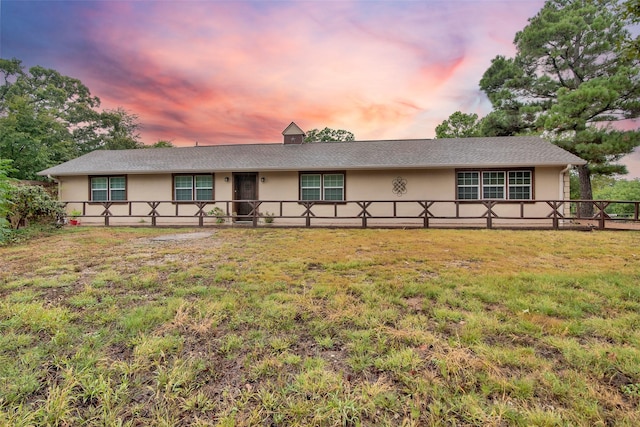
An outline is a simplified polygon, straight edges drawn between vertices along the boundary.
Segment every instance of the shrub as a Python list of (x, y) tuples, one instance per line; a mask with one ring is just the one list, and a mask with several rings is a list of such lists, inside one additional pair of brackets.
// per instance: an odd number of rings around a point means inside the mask
[(269, 224), (273, 223), (275, 214), (267, 211), (263, 214), (265, 223)]
[(11, 161), (0, 159), (0, 243), (3, 239), (3, 235), (4, 237), (9, 226), (9, 223), (7, 219), (7, 215), (9, 210), (9, 203), (7, 198), (10, 185), (9, 179), (7, 175), (9, 171)]
[(216, 223), (221, 224), (225, 222), (226, 220), (226, 215), (224, 211), (219, 207), (215, 207), (215, 208), (208, 212), (208, 215), (217, 217), (216, 218)]
[(8, 212), (7, 216), (10, 222), (12, 228), (17, 229), (27, 221), (42, 223), (47, 223), (60, 224), (65, 215), (62, 205), (51, 196), (43, 187), (34, 185), (10, 185), (7, 192)]

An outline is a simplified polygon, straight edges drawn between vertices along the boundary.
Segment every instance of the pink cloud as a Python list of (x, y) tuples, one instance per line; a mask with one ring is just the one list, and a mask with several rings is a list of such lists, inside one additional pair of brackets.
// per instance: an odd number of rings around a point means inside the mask
[[(514, 55), (513, 37), (542, 6), (545, 0), (421, 1), (139, 1), (127, 0), (86, 2), (43, 2), (29, 17), (46, 8), (15, 45), (35, 56), (30, 65), (41, 64), (81, 79), (102, 100), (104, 108), (122, 107), (140, 116), (143, 141), (150, 144), (160, 139), (173, 140), (176, 145), (278, 142), (283, 128), (293, 120), (305, 129), (331, 127), (351, 130), (360, 139), (434, 137), (435, 127), (455, 111), (474, 112), (483, 117), (492, 107), (477, 85), (495, 55)], [(635, 153), (625, 158), (630, 170), (640, 176), (640, 154)]]
[(208, 2), (194, 1), (170, 2), (106, 2), (91, 11), (88, 40), (93, 49), (82, 61), (85, 76), (80, 76), (103, 101), (104, 107), (122, 106), (138, 114), (143, 125), (143, 138), (148, 144), (160, 139), (173, 139), (176, 144), (192, 144), (194, 140), (209, 144), (279, 141), (281, 130), (293, 119), (308, 128), (329, 126), (351, 130), (359, 138), (433, 137), (435, 126), (456, 110), (486, 114), (491, 106), (478, 88), (478, 81), (496, 54), (513, 55), (513, 37), (540, 8), (544, 0), (516, 1), (488, 1), (476, 2), (425, 1), (421, 2)]

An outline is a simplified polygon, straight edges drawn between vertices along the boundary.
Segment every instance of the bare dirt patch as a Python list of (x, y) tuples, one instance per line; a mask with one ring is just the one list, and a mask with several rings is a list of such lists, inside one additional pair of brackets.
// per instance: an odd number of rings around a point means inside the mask
[(215, 234), (212, 232), (196, 232), (192, 233), (184, 233), (163, 235), (151, 238), (148, 240), (155, 241), (181, 241), (201, 239), (207, 238), (212, 236)]

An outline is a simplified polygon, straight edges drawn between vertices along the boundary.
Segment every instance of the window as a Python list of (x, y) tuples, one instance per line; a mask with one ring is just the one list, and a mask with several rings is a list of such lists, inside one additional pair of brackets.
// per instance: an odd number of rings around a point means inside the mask
[(505, 172), (482, 172), (482, 189), (483, 199), (504, 199), (505, 197), (504, 187), (505, 181)]
[(300, 175), (300, 200), (327, 201), (344, 201), (345, 176), (344, 173), (305, 173)]
[(532, 189), (532, 170), (515, 170), (513, 171), (461, 171), (457, 172), (457, 199), (462, 200), (496, 199), (501, 200), (531, 200), (533, 192)]
[(324, 177), (324, 200), (329, 201), (340, 201), (344, 200), (344, 174), (325, 174)]
[(458, 172), (457, 185), (457, 199), (479, 199), (479, 172)]
[(307, 174), (301, 176), (301, 200), (321, 200), (321, 188), (322, 174)]
[(213, 174), (208, 174), (206, 175), (174, 175), (174, 188), (173, 192), (174, 196), (174, 200), (179, 201), (208, 200), (214, 200), (213, 183)]
[(126, 178), (123, 176), (115, 176), (113, 177), (92, 177), (90, 180), (90, 197), (92, 201), (122, 201), (126, 200)]
[(509, 199), (515, 199), (526, 200), (532, 198), (531, 193), (532, 195), (531, 187), (532, 182), (531, 175), (531, 171), (509, 171)]

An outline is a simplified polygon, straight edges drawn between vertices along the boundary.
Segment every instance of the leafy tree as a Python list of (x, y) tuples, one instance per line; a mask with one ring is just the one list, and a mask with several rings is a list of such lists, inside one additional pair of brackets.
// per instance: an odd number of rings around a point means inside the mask
[(324, 142), (346, 142), (354, 140), (354, 134), (348, 131), (344, 130), (336, 130), (326, 127), (321, 130), (315, 129), (309, 130), (306, 134), (304, 141), (305, 143)]
[(36, 66), (26, 71), (19, 60), (0, 59), (0, 158), (14, 159), (14, 170), (9, 176), (21, 179), (43, 179), (35, 174), (39, 171), (96, 149), (105, 148), (140, 148), (137, 117), (121, 109), (99, 112), (100, 100), (91, 94), (88, 88), (77, 79), (62, 75), (57, 71)]
[(487, 94), (496, 110), (516, 111), (522, 117), (534, 118), (533, 125), (546, 131), (546, 136), (559, 146), (587, 160), (588, 165), (578, 167), (581, 199), (592, 199), (591, 174), (626, 174), (625, 166), (614, 163), (639, 144), (638, 132), (621, 131), (609, 125), (615, 121), (638, 117), (640, 113), (640, 80), (638, 62), (622, 54), (619, 48), (630, 36), (625, 27), (627, 22), (622, 16), (616, 0), (548, 0), (538, 14), (529, 20), (529, 24), (517, 34), (514, 41), (517, 51), (515, 58), (496, 57), (481, 81), (481, 87)]
[(14, 96), (5, 101), (6, 114), (0, 117), (0, 157), (13, 160), (13, 170), (11, 176), (18, 179), (37, 179), (36, 172), (50, 166), (71, 159), (77, 155), (65, 126), (46, 110), (38, 111), (26, 96)]
[(478, 115), (474, 113), (472, 114), (468, 114), (456, 111), (440, 124), (436, 128), (436, 138), (463, 138), (468, 137), (481, 136), (481, 123), (478, 119)]
[[(599, 185), (594, 185), (594, 198), (600, 200), (625, 201), (640, 201), (640, 179), (629, 180), (621, 179), (618, 180), (610, 178)], [(619, 216), (633, 216), (635, 209), (634, 204), (630, 203), (628, 204), (616, 203), (608, 206), (605, 211), (610, 214), (615, 214)]]
[(64, 211), (61, 204), (52, 197), (42, 186), (34, 185), (10, 185), (7, 194), (7, 199), (9, 204), (8, 215), (12, 228), (17, 229), (26, 221), (49, 222), (53, 223), (60, 220), (64, 217)]
[(114, 150), (127, 149), (134, 149), (145, 148), (144, 144), (140, 141), (138, 116), (119, 107), (115, 109), (103, 111), (99, 113), (95, 112), (91, 121), (84, 126), (73, 129), (73, 140), (77, 143), (78, 156), (95, 150), (102, 149)]
[(510, 110), (502, 109), (492, 111), (485, 117), (478, 119), (476, 114), (468, 114), (460, 112), (453, 113), (449, 118), (436, 127), (436, 138), (481, 137), (509, 136), (536, 133), (532, 123), (534, 120), (531, 115), (524, 115), (518, 109)]
[[(0, 75), (2, 76), (2, 80), (0, 86), (0, 108), (1, 108), (12, 86), (16, 79), (15, 77), (23, 74), (21, 62), (15, 58), (10, 60), (0, 58)], [(0, 113), (2, 113), (1, 109)]]
[(122, 108), (104, 111), (100, 116), (100, 120), (103, 133), (100, 139), (100, 144), (99, 148), (114, 150), (143, 148), (144, 146), (140, 140), (139, 129), (138, 116), (128, 112)]
[(173, 143), (170, 141), (164, 140), (160, 140), (155, 143), (145, 147), (148, 148), (170, 148), (174, 147)]

